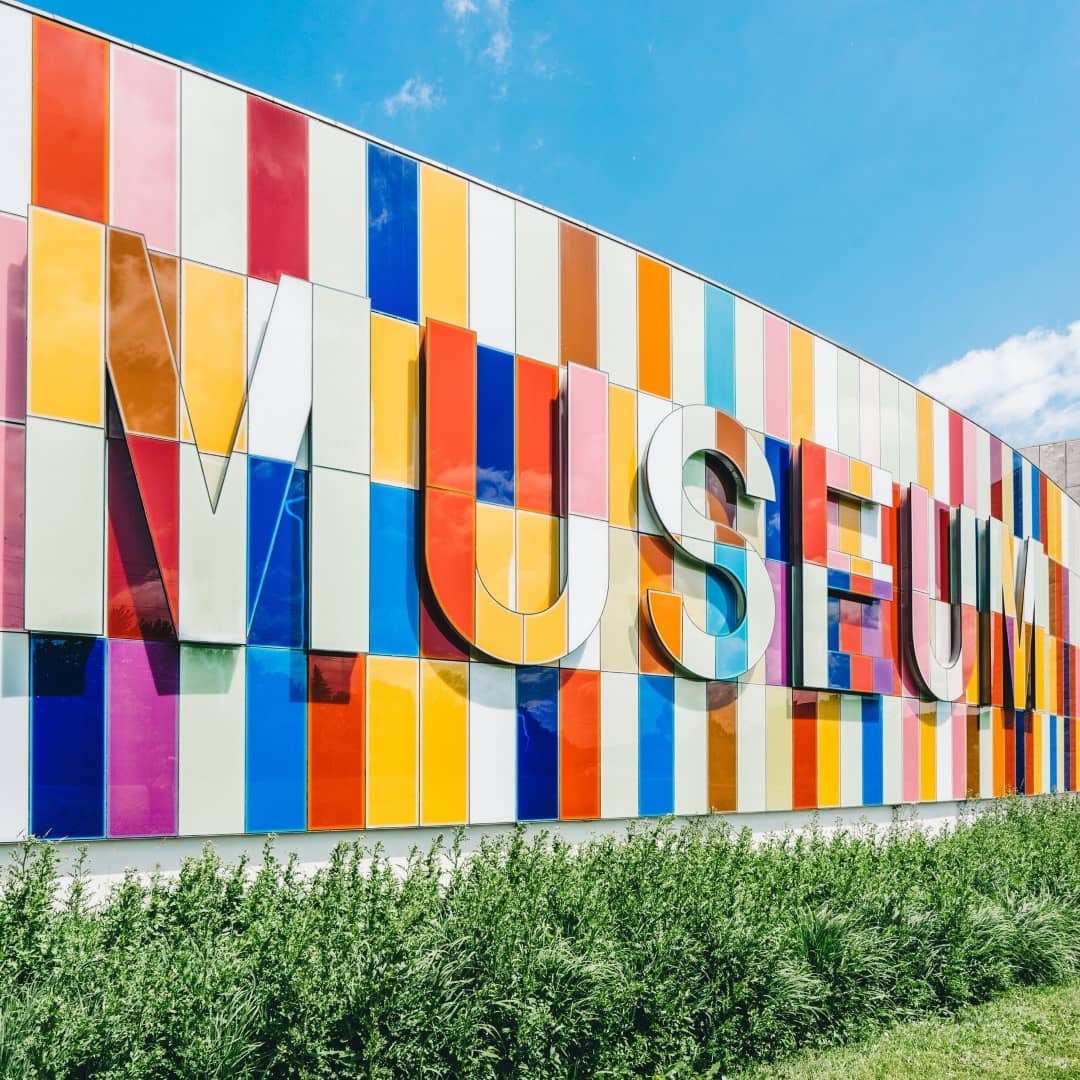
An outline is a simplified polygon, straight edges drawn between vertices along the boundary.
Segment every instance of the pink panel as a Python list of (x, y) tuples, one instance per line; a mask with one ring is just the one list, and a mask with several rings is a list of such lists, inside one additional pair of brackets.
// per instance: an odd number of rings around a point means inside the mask
[(826, 456), (827, 470), (827, 483), (829, 487), (846, 492), (850, 491), (850, 458), (846, 455), (829, 449)]
[(25, 472), (25, 428), (20, 424), (2, 423), (0, 427), (0, 571), (2, 575), (2, 588), (0, 592), (0, 626), (4, 629), (22, 629), (24, 624), (24, 566), (25, 544), (24, 518)]
[(976, 448), (976, 427), (973, 422), (964, 418), (963, 423), (963, 457), (964, 467), (963, 500), (964, 504), (973, 509), (977, 508), (978, 494)]
[(787, 322), (767, 313), (764, 318), (765, 404), (765, 426), (767, 434), (784, 439), (789, 439), (789, 405), (790, 391), (789, 368), (789, 328)]
[(953, 703), (951, 723), (952, 729), (952, 767), (953, 799), (963, 800), (966, 796), (967, 784), (967, 742), (966, 738), (967, 716), (967, 706), (962, 703)]
[(177, 767), (179, 648), (175, 643), (114, 639), (109, 641), (107, 811), (109, 836), (147, 836), (176, 834), (177, 827)]
[(903, 802), (919, 802), (919, 721), (918, 700), (904, 697), (902, 703)]
[(0, 214), (0, 419), (25, 420), (26, 392), (26, 318), (27, 296), (27, 234), (26, 221), (22, 218)]
[(923, 488), (913, 484), (909, 490), (909, 515), (911, 541), (908, 554), (910, 562), (912, 588), (923, 593), (929, 593), (929, 553), (924, 539), (928, 534), (930, 508), (928, 494)]
[(607, 428), (608, 380), (605, 372), (571, 363), (568, 367), (569, 391), (569, 445), (570, 513), (607, 520), (608, 515), (608, 441)]
[(148, 247), (172, 254), (177, 252), (178, 214), (178, 151), (179, 71), (170, 66), (115, 46), (112, 51), (111, 96), (111, 224), (144, 234)]

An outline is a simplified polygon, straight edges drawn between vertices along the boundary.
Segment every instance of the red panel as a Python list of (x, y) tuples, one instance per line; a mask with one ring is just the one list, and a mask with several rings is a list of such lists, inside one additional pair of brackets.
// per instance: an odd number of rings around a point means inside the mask
[(175, 631), (135, 473), (127, 445), (123, 438), (109, 438), (107, 442), (108, 458), (108, 637), (155, 640), (175, 640)]
[(459, 639), (439, 608), (429, 584), (425, 581), (421, 585), (420, 596), (421, 600), (420, 615), (420, 654), (422, 658), (456, 660), (469, 660), (469, 652), (457, 643)]
[(175, 624), (178, 619), (179, 472), (179, 442), (129, 435), (127, 442), (161, 579)]
[(560, 476), (557, 468), (559, 437), (559, 370), (555, 367), (522, 357), (517, 357), (516, 409), (517, 413), (516, 478), (516, 498), (518, 508), (550, 514), (560, 514)]
[(468, 495), (428, 487), (425, 496), (425, 542), (428, 577), (437, 603), (451, 624), (463, 636), (471, 640), (474, 634), (476, 553), (475, 546), (475, 501)]
[(1004, 794), (1013, 794), (1016, 789), (1016, 749), (1015, 712), (1011, 707), (1006, 707), (1002, 710), (1003, 716), (1004, 742)]
[(862, 652), (862, 605), (857, 601), (842, 598), (839, 603), (840, 609), (839, 643), (841, 651), (851, 654), (856, 654)]
[(801, 444), (800, 462), (801, 474), (801, 511), (797, 518), (801, 522), (802, 550), (803, 559), (822, 565), (827, 563), (828, 540), (827, 521), (826, 453), (824, 447), (804, 439)]
[(600, 723), (600, 674), (596, 671), (564, 669), (561, 673), (559, 722), (560, 734), (560, 817), (564, 819), (592, 819), (600, 816), (600, 770), (599, 747)]
[(365, 659), (363, 655), (333, 655), (309, 654), (309, 788), (308, 821), (310, 829), (359, 828), (364, 827)]
[(873, 690), (873, 663), (871, 657), (863, 655), (853, 655), (851, 659), (851, 687), (852, 691), (868, 693)]
[(794, 690), (792, 694), (792, 767), (793, 771), (792, 804), (794, 809), (817, 808), (817, 695), (814, 691)]
[(34, 67), (33, 200), (36, 205), (101, 222), (107, 221), (108, 140), (107, 125), (108, 99), (108, 47), (105, 41), (43, 19), (34, 19)]
[(305, 116), (253, 96), (248, 97), (248, 206), (249, 274), (276, 283), (282, 274), (304, 279), (308, 278), (308, 125)]
[(470, 331), (433, 321), (428, 323), (424, 342), (426, 399), (425, 480), (426, 485), (474, 495), (476, 488), (476, 440), (477, 406), (476, 335)]

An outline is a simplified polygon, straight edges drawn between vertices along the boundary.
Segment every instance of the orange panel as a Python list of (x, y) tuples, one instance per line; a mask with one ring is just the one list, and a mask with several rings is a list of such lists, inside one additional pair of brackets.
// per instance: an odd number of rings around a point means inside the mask
[(638, 259), (638, 370), (639, 388), (643, 391), (666, 398), (671, 398), (671, 355), (670, 272), (667, 266), (639, 254)]
[(471, 494), (475, 493), (476, 467), (476, 335), (469, 331), (438, 322), (429, 322), (424, 341), (427, 401), (426, 418), (425, 480), (428, 485)]
[(667, 651), (677, 659), (682, 660), (681, 639), (683, 600), (678, 594), (653, 592), (646, 599), (655, 633), (665, 645)]
[(108, 147), (108, 45), (105, 41), (43, 19), (34, 19), (33, 170), (33, 203), (72, 215), (101, 222), (107, 221)]
[(641, 609), (639, 613), (639, 668), (642, 673), (653, 674), (673, 674), (673, 666), (656, 639), (645, 603), (648, 589), (658, 589), (665, 592), (673, 591), (673, 557), (670, 545), (659, 537), (642, 534), (639, 538), (639, 582)]
[(564, 669), (561, 674), (559, 718), (560, 817), (564, 819), (591, 819), (600, 817), (600, 769), (599, 748), (600, 726), (600, 675), (598, 671)]
[(595, 368), (597, 364), (597, 240), (594, 234), (565, 222), (560, 222), (560, 357), (562, 363), (572, 362)]
[(309, 654), (309, 795), (308, 818), (309, 829), (364, 827), (365, 661), (364, 655), (323, 655)]
[(724, 681), (711, 681), (706, 684), (708, 719), (708, 790), (709, 808), (713, 811), (737, 811), (737, 702), (738, 684)]

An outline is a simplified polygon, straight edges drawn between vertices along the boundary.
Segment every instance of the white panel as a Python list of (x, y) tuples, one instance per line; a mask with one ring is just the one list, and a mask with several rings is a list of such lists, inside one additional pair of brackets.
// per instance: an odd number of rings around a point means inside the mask
[(600, 747), (601, 769), (601, 816), (605, 818), (629, 818), (638, 816), (638, 678), (634, 674), (603, 671), (601, 675), (601, 726)]
[(899, 382), (895, 377), (883, 371), (879, 371), (880, 426), (880, 446), (881, 450), (880, 463), (882, 467), (897, 475), (900, 469), (900, 429), (899, 406)]
[(649, 505), (644, 483), (640, 482), (645, 470), (646, 455), (652, 435), (663, 419), (672, 409), (672, 403), (668, 400), (638, 391), (637, 398), (637, 444), (639, 465), (638, 504), (638, 531), (661, 536), (663, 530), (653, 514)]
[(490, 823), (513, 822), (516, 817), (516, 734), (517, 724), (516, 701), (516, 676), (513, 668), (473, 662), (470, 667), (469, 688), (469, 823)]
[(766, 686), (740, 682), (738, 689), (737, 720), (737, 805), (740, 812), (762, 811), (766, 809)]
[(369, 478), (365, 475), (315, 467), (311, 472), (310, 568), (310, 647), (316, 650), (364, 653), (368, 652), (369, 554)]
[(888, 805), (896, 805), (903, 802), (902, 703), (901, 697), (883, 696), (882, 701), (883, 780), (883, 804)]
[(246, 366), (249, 385), (255, 370), (260, 350), (274, 304), (277, 287), (272, 283), (254, 278), (248, 278), (246, 282), (247, 300), (246, 323)]
[(0, 148), (0, 210), (27, 217), (30, 200), (32, 123), (31, 83), (32, 79), (32, 20), (30, 14), (0, 5), (0, 103)]
[(637, 388), (637, 311), (636, 256), (630, 248), (602, 236), (599, 240), (598, 261), (598, 367), (608, 372), (611, 382), (629, 388)]
[(898, 399), (900, 442), (900, 464), (897, 476), (897, 481), (905, 487), (918, 479), (918, 441), (917, 396), (915, 388), (902, 380), (898, 385)]
[(858, 358), (843, 350), (838, 350), (837, 357), (838, 448), (842, 452), (858, 459), (861, 455), (861, 431), (859, 414), (860, 402), (860, 362)]
[(570, 650), (577, 649), (592, 633), (599, 624), (605, 605), (609, 579), (608, 526), (606, 521), (571, 514), (567, 522), (569, 560), (568, 579), (568, 645)]
[(756, 431), (764, 431), (764, 342), (762, 309), (736, 296), (735, 301), (735, 364), (736, 418), (745, 426)]
[(601, 666), (601, 628), (598, 624), (581, 645), (571, 651), (560, 661), (560, 666), (568, 669), (599, 670)]
[(551, 364), (559, 363), (559, 248), (557, 219), (551, 215), (517, 202), (516, 207), (516, 350), (518, 354)]
[(672, 396), (674, 401), (684, 404), (704, 403), (706, 399), (705, 386), (705, 286), (703, 281), (682, 271), (671, 270), (671, 332)]
[(510, 352), (515, 352), (515, 204), (511, 198), (470, 183), (468, 212), (469, 304), (469, 327), (476, 332), (479, 344)]
[(282, 275), (257, 356), (248, 396), (248, 449), (251, 454), (294, 463), (310, 415), (312, 396), (312, 290), (310, 283)]
[(179, 833), (183, 835), (235, 834), (244, 832), (245, 782), (245, 660), (243, 648), (180, 645), (180, 675), (178, 785)]
[(706, 683), (675, 678), (674, 810), (676, 814), (695, 815), (708, 813), (708, 720), (706, 702)]
[(835, 346), (818, 338), (814, 338), (814, 383), (813, 387), (814, 403), (814, 428), (816, 441), (834, 450), (838, 450), (837, 399), (837, 351)]
[(827, 645), (828, 593), (826, 568), (805, 561), (801, 566), (799, 577), (801, 593), (797, 605), (802, 611), (802, 625), (800, 639), (802, 674), (802, 684), (811, 687), (825, 687), (829, 686)]
[(184, 70), (181, 83), (181, 252), (183, 257), (239, 273), (247, 272), (247, 101), (244, 92)]
[(180, 535), (179, 548), (180, 608), (180, 636), (183, 640), (242, 644), (246, 639), (247, 511), (247, 455), (234, 452), (228, 463), (216, 512), (212, 511), (197, 452), (193, 444), (180, 445)]
[[(29, 663), (27, 633), (0, 633), (0, 745), (3, 749), (0, 755), (0, 841), (12, 841), (26, 838), (29, 824)], [(0, 9), (0, 28), (3, 24), (4, 9)]]
[(938, 701), (936, 705), (935, 738), (936, 762), (936, 797), (938, 801), (951, 799), (953, 790), (952, 777), (952, 702)]
[(879, 465), (881, 452), (880, 437), (880, 401), (879, 372), (876, 367), (865, 361), (860, 361), (860, 402), (859, 411), (860, 433), (860, 458), (873, 465)]
[(100, 428), (32, 417), (27, 420), (26, 475), (26, 544), (25, 623), (28, 629), (98, 635), (103, 634), (105, 502), (105, 436)]
[(862, 804), (862, 702), (859, 696), (848, 694), (840, 694), (840, 806), (857, 806)]
[(933, 430), (933, 455), (934, 497), (945, 502), (950, 502), (950, 463), (949, 440), (949, 411), (946, 406), (937, 401), (932, 401)]
[(370, 299), (316, 287), (313, 300), (312, 464), (364, 473), (370, 472)]
[(309, 275), (312, 282), (360, 295), (367, 294), (367, 247), (366, 142), (355, 135), (316, 120), (309, 120)]

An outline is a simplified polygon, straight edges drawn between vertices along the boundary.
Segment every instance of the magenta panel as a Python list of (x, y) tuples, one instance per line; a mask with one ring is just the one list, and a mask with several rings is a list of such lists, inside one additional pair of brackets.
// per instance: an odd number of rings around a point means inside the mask
[(149, 248), (175, 255), (178, 249), (179, 73), (176, 68), (118, 47), (112, 47), (110, 142), (111, 146), (111, 224), (143, 234)]
[(109, 836), (151, 836), (177, 833), (177, 769), (179, 649), (175, 643), (115, 639), (108, 642), (108, 710), (107, 827)]
[(0, 214), (0, 419), (24, 421), (26, 413), (26, 349), (27, 271), (27, 229), (25, 219)]
[(2, 589), (0, 593), (0, 629), (22, 629), (24, 624), (25, 488), (25, 428), (20, 424), (0, 423), (0, 570), (2, 574)]

